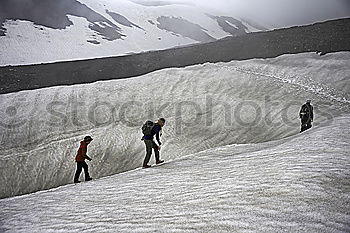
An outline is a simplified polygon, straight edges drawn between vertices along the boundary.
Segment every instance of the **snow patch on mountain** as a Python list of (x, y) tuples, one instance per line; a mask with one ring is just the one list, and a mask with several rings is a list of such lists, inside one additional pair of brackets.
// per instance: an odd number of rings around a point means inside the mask
[[(216, 17), (224, 17), (215, 11), (209, 12), (205, 9), (189, 4), (165, 4), (157, 7), (147, 6), (127, 0), (112, 1), (108, 0), (66, 0), (58, 1), (50, 0), (46, 1), (28, 0), (25, 5), (19, 0), (5, 0), (0, 3), (0, 65), (13, 65), (42, 63), (122, 55), (130, 53), (135, 53), (152, 50), (158, 50), (172, 47), (212, 41), (229, 36), (242, 34), (233, 33), (233, 27), (225, 22), (234, 20), (236, 24), (241, 21), (229, 15), (221, 22), (208, 17), (208, 13)], [(248, 32), (261, 30), (252, 25), (239, 32)]]

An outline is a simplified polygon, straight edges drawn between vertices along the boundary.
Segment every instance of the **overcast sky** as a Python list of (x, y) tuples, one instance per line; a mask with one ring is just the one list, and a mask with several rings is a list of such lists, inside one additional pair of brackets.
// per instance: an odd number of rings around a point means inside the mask
[(224, 12), (233, 12), (241, 16), (246, 17), (255, 18), (259, 20), (263, 20), (273, 25), (280, 26), (287, 26), (301, 24), (307, 24), (318, 21), (322, 21), (330, 19), (350, 17), (350, 0), (177, 0), (183, 2), (185, 1), (194, 2), (199, 5), (205, 6), (211, 8), (215, 8)]

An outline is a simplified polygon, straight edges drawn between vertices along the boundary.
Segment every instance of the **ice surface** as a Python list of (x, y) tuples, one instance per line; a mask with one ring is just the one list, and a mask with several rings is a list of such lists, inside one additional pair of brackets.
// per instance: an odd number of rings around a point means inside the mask
[(233, 145), (212, 149), (171, 161), (164, 165), (148, 169), (140, 169), (80, 184), (63, 186), (53, 190), (0, 200), (0, 231), (21, 232), (203, 232), (350, 232), (350, 159), (349, 155), (350, 147), (350, 115), (336, 118), (331, 124), (287, 138), (259, 144)]
[[(338, 53), (320, 57), (313, 54), (288, 55), (273, 59), (199, 65), (178, 69), (166, 69), (131, 79), (97, 82), (92, 84), (54, 87), (0, 95), (0, 120), (2, 130), (0, 132), (0, 197), (7, 197), (55, 187), (71, 183), (75, 168), (74, 158), (80, 141), (88, 133), (95, 139), (89, 147), (88, 155), (94, 159), (90, 164), (91, 175), (95, 178), (99, 178), (140, 167), (144, 156), (144, 144), (140, 141), (141, 135), (140, 127), (145, 120), (165, 117), (167, 121), (163, 137), (162, 157), (167, 161), (212, 148), (233, 144), (266, 142), (297, 134), (299, 130), (298, 112), (301, 105), (308, 99), (312, 99), (315, 107), (315, 126), (320, 127), (331, 123), (335, 117), (349, 114), (349, 106), (347, 88), (338, 89), (338, 81), (348, 86), (343, 78), (350, 68), (349, 62), (350, 53)], [(309, 65), (300, 64), (298, 69), (291, 69), (285, 60), (307, 60)], [(341, 64), (333, 74), (333, 82), (328, 84), (324, 80), (327, 76), (321, 73), (331, 73), (336, 60)], [(314, 89), (318, 86), (327, 87), (323, 89)]]

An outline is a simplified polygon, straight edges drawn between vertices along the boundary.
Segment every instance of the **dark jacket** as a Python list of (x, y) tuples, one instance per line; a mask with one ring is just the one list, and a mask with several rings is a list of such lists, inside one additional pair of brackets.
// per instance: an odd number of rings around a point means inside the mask
[(311, 104), (307, 103), (305, 103), (301, 108), (299, 114), (300, 118), (307, 118), (312, 120), (313, 122), (313, 106)]
[(81, 141), (80, 144), (80, 146), (77, 152), (76, 158), (74, 159), (78, 162), (82, 162), (86, 160), (85, 159), (91, 160), (91, 158), (87, 156), (87, 143), (85, 141)]
[(151, 135), (146, 136), (145, 135), (143, 139), (148, 140), (153, 140), (155, 135), (156, 137), (156, 139), (159, 145), (161, 145), (160, 139), (161, 133), (161, 127), (157, 122), (152, 129), (151, 134)]

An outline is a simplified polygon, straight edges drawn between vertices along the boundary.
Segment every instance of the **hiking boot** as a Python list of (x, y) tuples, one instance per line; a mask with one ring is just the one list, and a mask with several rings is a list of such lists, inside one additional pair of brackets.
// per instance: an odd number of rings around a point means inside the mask
[(155, 162), (157, 163), (155, 164), (159, 164), (164, 163), (164, 160), (160, 160)]
[(80, 183), (80, 181), (74, 181), (74, 183)]
[(90, 177), (88, 178), (86, 178), (85, 181), (91, 181), (93, 179)]
[(144, 168), (150, 168), (152, 166), (147, 164), (142, 167)]

